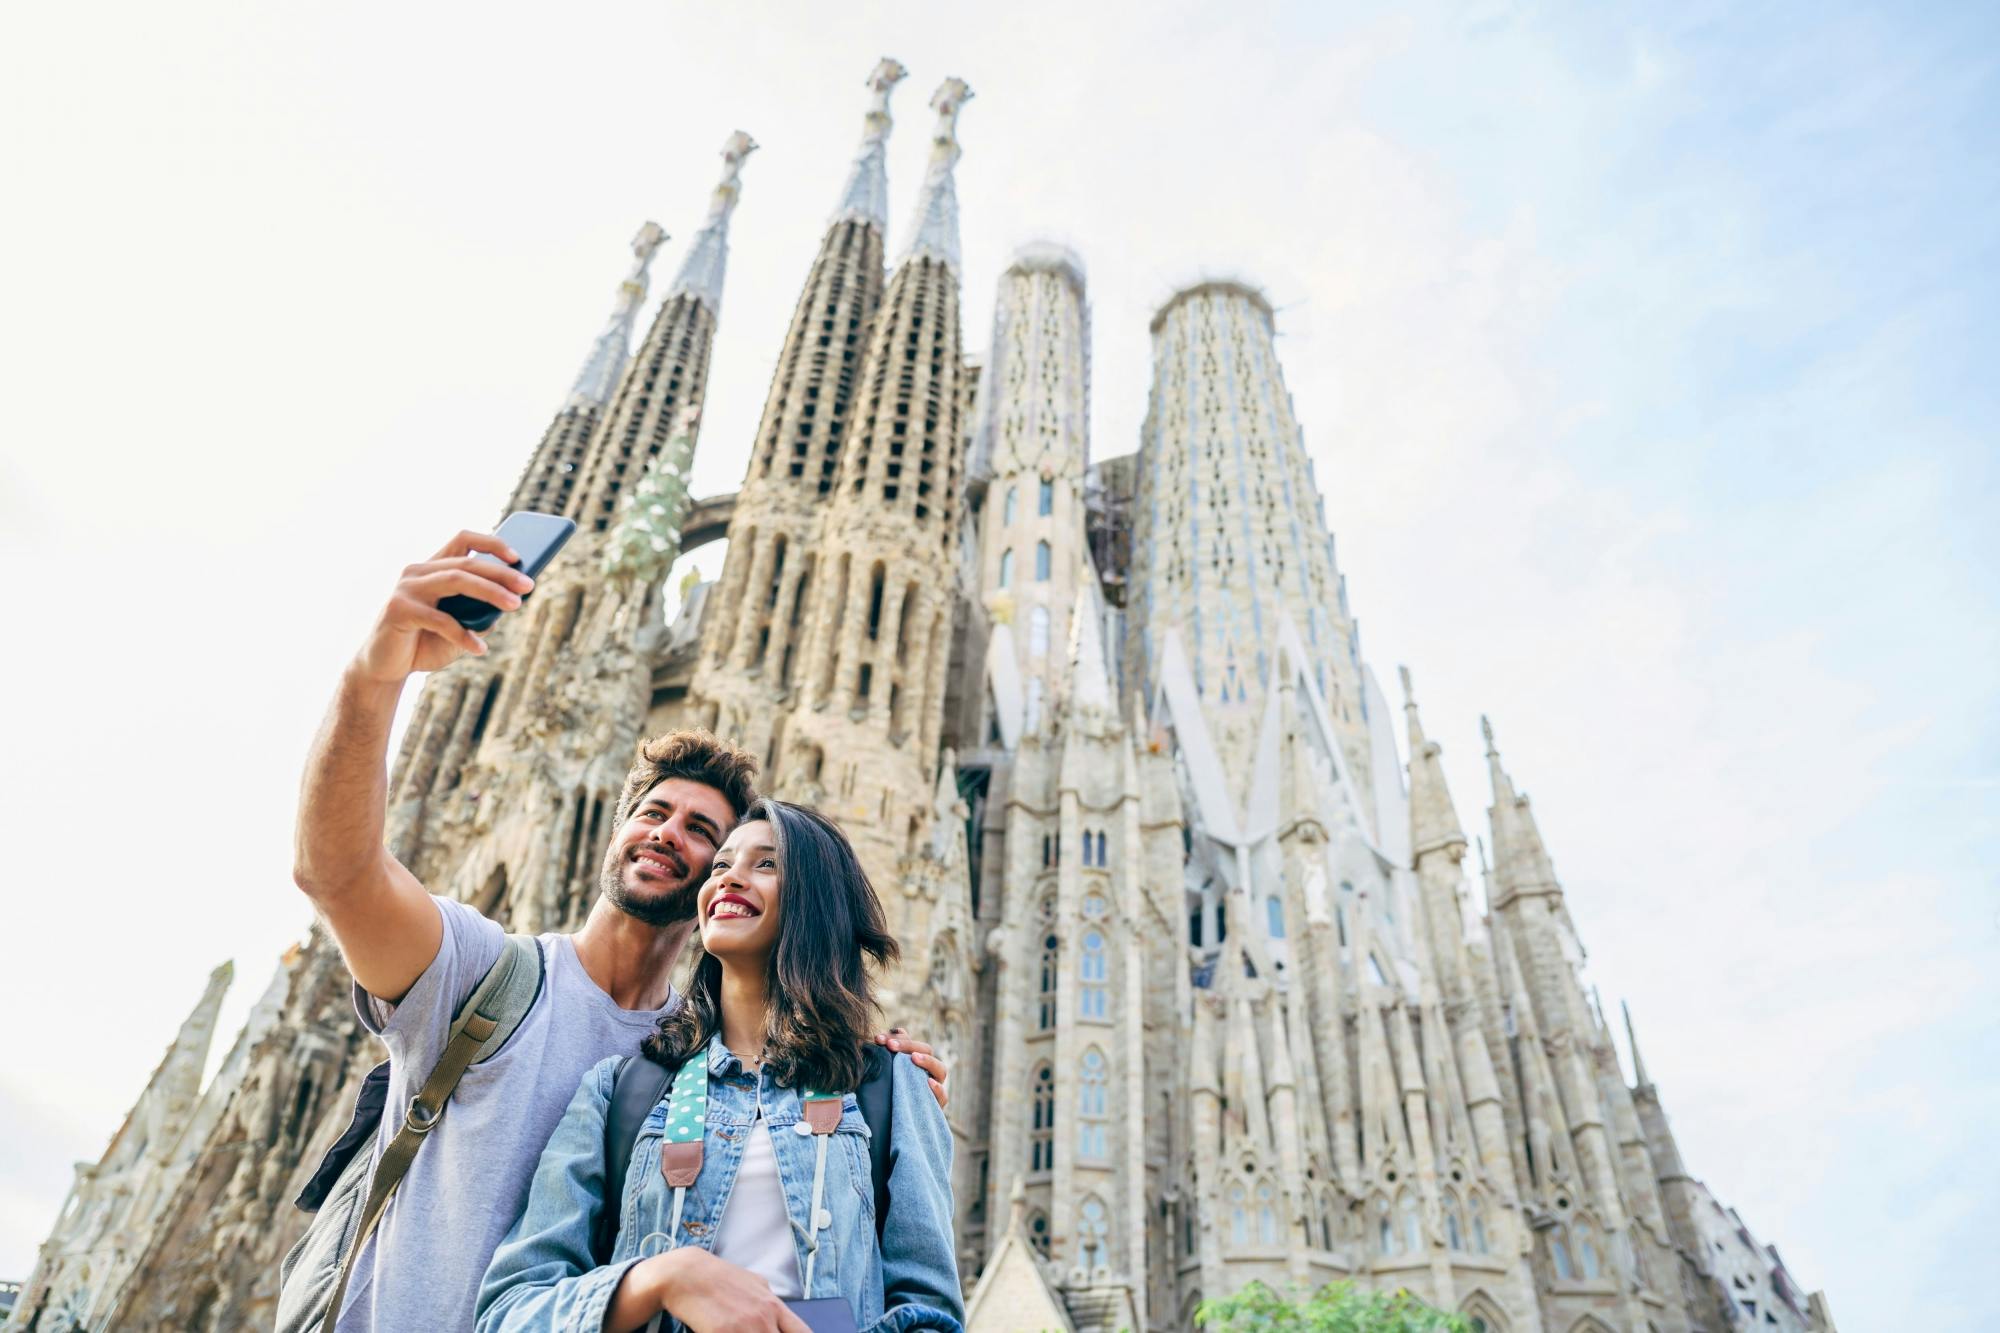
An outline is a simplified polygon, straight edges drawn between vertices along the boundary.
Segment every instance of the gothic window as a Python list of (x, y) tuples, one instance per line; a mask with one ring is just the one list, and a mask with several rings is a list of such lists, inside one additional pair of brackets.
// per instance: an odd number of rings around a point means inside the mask
[(1054, 1085), (1051, 1065), (1045, 1062), (1037, 1066), (1032, 1077), (1032, 1097), (1031, 1172), (1046, 1172), (1053, 1168)]
[(1055, 1027), (1058, 988), (1058, 938), (1051, 933), (1045, 936), (1040, 967), (1040, 995), (1038, 1028), (1042, 1031), (1051, 1031)]
[(1458, 1201), (1455, 1196), (1447, 1192), (1444, 1201), (1444, 1218), (1447, 1244), (1452, 1251), (1459, 1251), (1463, 1249), (1463, 1236), (1460, 1222)]
[(1045, 1213), (1037, 1210), (1029, 1215), (1027, 1222), (1027, 1230), (1030, 1243), (1040, 1257), (1045, 1260), (1049, 1258), (1050, 1236), (1049, 1222)]
[(1053, 502), (1053, 483), (1051, 479), (1044, 478), (1039, 482), (1038, 503), (1038, 516), (1048, 516), (1052, 514)]
[(1246, 1247), (1250, 1240), (1250, 1225), (1248, 1207), (1248, 1191), (1240, 1180), (1231, 1183), (1228, 1193), (1228, 1201), (1230, 1210), (1231, 1242), (1233, 1246)]
[(1348, 944), (1348, 939), (1346, 925), (1346, 916), (1343, 905), (1336, 903), (1336, 921), (1339, 945), (1344, 949)]
[(1108, 1213), (1104, 1204), (1095, 1195), (1085, 1199), (1079, 1210), (1079, 1255), (1082, 1266), (1088, 1270), (1107, 1268), (1111, 1262), (1108, 1244)]
[(1037, 582), (1047, 582), (1051, 575), (1051, 548), (1047, 541), (1038, 541), (1036, 546), (1035, 561), (1035, 577)]
[(1582, 1278), (1586, 1280), (1597, 1280), (1601, 1274), (1600, 1260), (1594, 1241), (1593, 1230), (1587, 1222), (1578, 1221), (1574, 1229), (1575, 1252)]
[(1081, 1018), (1103, 1020), (1108, 1018), (1108, 963), (1103, 934), (1091, 929), (1082, 939), (1080, 1010)]
[(1565, 1280), (1574, 1279), (1575, 1273), (1570, 1251), (1564, 1236), (1564, 1230), (1560, 1225), (1548, 1232), (1548, 1242), (1553, 1269), (1557, 1278)]
[(1082, 901), (1081, 908), (1082, 915), (1089, 920), (1101, 920), (1108, 915), (1108, 903), (1102, 895), (1094, 892), (1086, 894)]
[(1374, 955), (1370, 954), (1367, 961), (1370, 978), (1377, 985), (1385, 986), (1389, 984), (1385, 974), (1378, 960)]
[(1323, 1191), (1320, 1202), (1320, 1230), (1323, 1250), (1332, 1251), (1334, 1247), (1334, 1222), (1336, 1215), (1335, 1203), (1331, 1191)]
[(1079, 1120), (1079, 1156), (1086, 1160), (1102, 1160), (1108, 1157), (1107, 1127), (1108, 1109), (1108, 1071), (1104, 1056), (1093, 1047), (1081, 1059), (1078, 1102)]
[(1036, 606), (1031, 610), (1029, 624), (1029, 648), (1032, 659), (1041, 659), (1047, 656), (1049, 646), (1050, 624), (1050, 614), (1046, 607)]
[(1042, 864), (1044, 868), (1054, 865), (1053, 846), (1053, 840), (1051, 836), (1044, 835), (1042, 841)]
[(997, 584), (998, 588), (1005, 589), (1010, 586), (1013, 561), (1013, 551), (1009, 548), (1003, 550), (1000, 557)]
[(1102, 868), (1108, 864), (1107, 856), (1106, 835), (1101, 829), (1096, 835), (1097, 845), (1097, 865)]
[(1015, 522), (1017, 509), (1018, 487), (1010, 484), (1005, 494), (1003, 509), (1003, 524), (1011, 525)]
[(1283, 904), (1279, 895), (1273, 894), (1266, 898), (1268, 928), (1270, 936), (1274, 939), (1284, 939), (1286, 934)]
[(1470, 1214), (1473, 1250), (1480, 1254), (1489, 1254), (1489, 1245), (1485, 1217), (1485, 1208), (1482, 1197), (1476, 1193), (1472, 1196), (1469, 1210)]
[(1395, 1228), (1390, 1213), (1390, 1207), (1387, 1199), (1378, 1196), (1374, 1205), (1376, 1217), (1376, 1235), (1379, 1252), (1384, 1255), (1394, 1255), (1397, 1250), (1397, 1241)]
[(1405, 1241), (1410, 1252), (1414, 1254), (1421, 1254), (1425, 1248), (1417, 1203), (1413, 1195), (1406, 1192), (1401, 1196), (1399, 1204)]
[(1269, 1180), (1262, 1180), (1256, 1187), (1256, 1208), (1258, 1239), (1259, 1244), (1265, 1246), (1276, 1246), (1279, 1242), (1276, 1208), (1275, 1191)]

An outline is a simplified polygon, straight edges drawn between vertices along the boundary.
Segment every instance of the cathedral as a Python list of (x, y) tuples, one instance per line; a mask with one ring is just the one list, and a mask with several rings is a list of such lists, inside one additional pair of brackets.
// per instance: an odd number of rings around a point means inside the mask
[[(570, 515), (580, 530), (523, 612), (422, 688), (389, 779), (390, 844), (423, 882), (522, 932), (574, 929), (592, 904), (614, 801), (637, 740), (678, 726), (707, 726), (761, 757), (765, 790), (824, 809), (847, 828), (888, 910), (904, 959), (879, 981), (886, 1019), (931, 1039), (951, 1066), (958, 1252), (972, 1333), (1188, 1330), (1198, 1303), (1248, 1284), (1406, 1289), (1486, 1333), (1832, 1331), (1829, 1309), (1688, 1169), (1632, 1034), (1627, 1078), (1533, 808), (1482, 723), (1491, 791), (1485, 825), (1468, 834), (1405, 669), (1392, 699), (1366, 655), (1275, 347), (1272, 306), (1252, 285), (1211, 280), (1174, 293), (1150, 320), (1153, 384), (1137, 453), (1094, 461), (1089, 438), (1092, 324), (1085, 263), (1059, 245), (1028, 245), (1001, 271), (985, 353), (967, 353), (961, 263), (955, 176), (970, 88), (946, 78), (930, 101), (930, 158), (903, 231), (891, 232), (885, 155), (901, 66), (884, 59), (869, 76), (859, 144), (807, 269), (752, 440), (703, 440), (700, 418), (750, 136), (731, 135), (708, 209), (635, 347), (662, 229), (646, 223), (604, 329), (528, 461), (508, 506)], [(377, 1044), (356, 1024), (339, 955), (318, 928), (286, 957), (208, 1087), (199, 1086), (228, 972), (220, 968), (106, 1153), (78, 1175), (8, 1326), (45, 1330), (236, 1330), (269, 1326), (281, 1257), (307, 1221), (290, 1203), (347, 1116)], [(687, 472), (696, 447), (744, 452), (735, 494), (692, 499)], [(678, 556), (724, 537), (728, 554), (714, 582), (687, 581), (669, 620), (667, 578)]]

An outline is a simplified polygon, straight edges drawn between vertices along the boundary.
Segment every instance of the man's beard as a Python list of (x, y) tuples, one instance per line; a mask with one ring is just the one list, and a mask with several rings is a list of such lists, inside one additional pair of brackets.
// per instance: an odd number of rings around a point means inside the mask
[(667, 926), (691, 920), (696, 916), (700, 886), (698, 879), (671, 886), (646, 895), (635, 894), (626, 884), (625, 875), (632, 862), (615, 846), (608, 854), (600, 878), (600, 892), (613, 906), (626, 914), (653, 926)]

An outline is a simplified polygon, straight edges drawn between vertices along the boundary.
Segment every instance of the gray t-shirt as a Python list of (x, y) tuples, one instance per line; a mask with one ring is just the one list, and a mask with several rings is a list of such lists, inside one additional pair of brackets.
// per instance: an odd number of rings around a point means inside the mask
[[(523, 1207), (539, 1156), (586, 1072), (607, 1056), (634, 1054), (665, 1011), (622, 1010), (586, 974), (567, 934), (540, 935), (545, 963), (544, 989), (520, 1027), (496, 1055), (466, 1071), (440, 1123), (418, 1153), (357, 1264), (337, 1327), (338, 1333), (472, 1332), (477, 1291), (492, 1255)], [(354, 986), (357, 1013), (389, 1048), (391, 1068), (387, 1110), (377, 1137), (377, 1151), (391, 1138), (412, 1095), (443, 1052), (453, 1015), (503, 950), (503, 929), (463, 903), (438, 898), (444, 928), (439, 953), (402, 1001), (392, 1006)]]

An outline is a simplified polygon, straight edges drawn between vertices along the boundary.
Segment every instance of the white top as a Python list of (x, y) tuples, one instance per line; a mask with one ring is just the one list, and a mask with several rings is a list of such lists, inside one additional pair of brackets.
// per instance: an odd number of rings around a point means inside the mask
[(803, 1297), (797, 1257), (770, 1132), (760, 1107), (745, 1147), (739, 1171), (719, 1224), (712, 1253), (766, 1279), (775, 1295), (783, 1300)]

